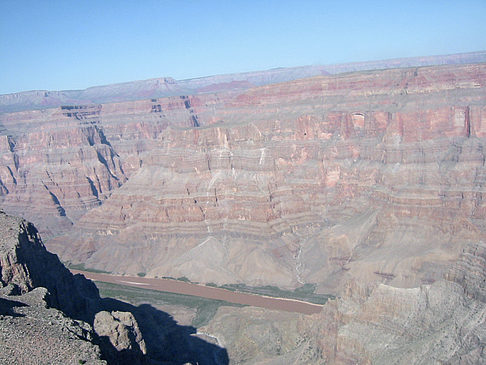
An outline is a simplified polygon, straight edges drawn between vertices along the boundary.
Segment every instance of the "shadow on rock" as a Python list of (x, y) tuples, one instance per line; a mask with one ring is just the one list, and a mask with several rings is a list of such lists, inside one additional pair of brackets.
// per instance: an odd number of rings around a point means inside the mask
[[(184, 364), (188, 363), (201, 365), (208, 364), (216, 364), (225, 365), (229, 363), (227, 350), (195, 336), (196, 328), (189, 326), (180, 326), (170, 315), (147, 304), (136, 306), (110, 298), (103, 298), (101, 302), (102, 312), (111, 313), (115, 323), (112, 328), (116, 327), (118, 332), (123, 325), (126, 329), (126, 335), (117, 333), (111, 340), (106, 336), (100, 336), (100, 344), (103, 354), (110, 363), (117, 364), (163, 364)], [(121, 350), (115, 346), (127, 340), (132, 344)], [(100, 327), (97, 323), (100, 312), (93, 315), (91, 323), (95, 324), (95, 328)], [(137, 341), (138, 331), (143, 342)], [(130, 321), (130, 313), (136, 321)], [(108, 317), (107, 313), (102, 316)], [(97, 328), (98, 336), (100, 331)], [(124, 314), (124, 318), (120, 318)]]
[(14, 317), (22, 317), (25, 315), (21, 314), (15, 313), (13, 309), (15, 307), (24, 307), (27, 305), (25, 304), (17, 301), (0, 298), (0, 314), (3, 315), (8, 315)]
[[(86, 321), (94, 327), (96, 333), (95, 339), (109, 364), (182, 364), (186, 363), (199, 364), (229, 364), (229, 359), (226, 350), (194, 336), (196, 328), (178, 325), (170, 315), (149, 305), (134, 306), (114, 299), (102, 299), (95, 284), (81, 275), (73, 275), (60, 261), (56, 255), (47, 251), (36, 228), (30, 223), (20, 218), (12, 217), (0, 211), (0, 289), (0, 294), (7, 295), (25, 294), (40, 286), (47, 289), (41, 299), (51, 307), (57, 308), (71, 318)], [(25, 304), (9, 300), (0, 300), (0, 314), (16, 315), (14, 308)]]

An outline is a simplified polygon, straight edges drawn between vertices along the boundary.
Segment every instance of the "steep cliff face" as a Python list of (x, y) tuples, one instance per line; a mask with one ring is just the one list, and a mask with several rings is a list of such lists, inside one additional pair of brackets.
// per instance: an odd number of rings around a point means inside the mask
[[(69, 229), (69, 241), (63, 236), (49, 240), (48, 245), (65, 260), (115, 272), (167, 276), (185, 276), (195, 281), (223, 283), (240, 282), (294, 287), (306, 282), (320, 283), (320, 291), (337, 291), (347, 279), (358, 277), (367, 282), (380, 282), (407, 287), (436, 281), (459, 255), (465, 244), (485, 237), (483, 187), (486, 181), (484, 146), (486, 134), (486, 66), (481, 64), (373, 71), (312, 78), (237, 91), (104, 104), (86, 109), (74, 107), (5, 114), (1, 118), (6, 131), (1, 180), (4, 187), (1, 205), (7, 210), (28, 216), (53, 236)], [(51, 150), (48, 142), (52, 133), (56, 133)]]
[(42, 242), (36, 228), (31, 224), (19, 218), (12, 217), (0, 212), (0, 253), (0, 282), (1, 286), (13, 285), (13, 293), (24, 294), (39, 286), (48, 289), (47, 304), (62, 310), (67, 315), (79, 318), (87, 318), (89, 313), (95, 311), (98, 305), (99, 297), (98, 291), (94, 284), (80, 275), (72, 275), (64, 266), (55, 255), (47, 251)]
[(41, 363), (60, 364), (86, 363), (91, 364), (107, 364), (102, 358), (102, 351), (96, 343), (96, 335), (89, 324), (78, 319), (89, 320), (90, 314), (96, 311), (101, 302), (95, 285), (80, 275), (74, 276), (61, 264), (57, 257), (46, 250), (35, 227), (22, 219), (9, 216), (0, 211), (0, 364), (22, 363), (27, 364)]
[[(479, 364), (485, 362), (486, 334), (485, 316), (486, 312), (486, 303), (479, 293), (486, 278), (485, 265), (479, 266), (474, 263), (483, 260), (484, 242), (468, 244), (463, 254), (447, 276), (449, 280), (442, 280), (430, 285), (407, 289), (393, 287), (381, 284), (367, 293), (357, 284), (350, 285), (345, 296), (328, 306), (322, 316), (323, 332), (322, 348), (327, 360), (332, 363), (347, 364), (427, 364), (436, 363), (459, 364)], [(462, 277), (458, 273), (465, 269), (471, 272), (471, 276)]]

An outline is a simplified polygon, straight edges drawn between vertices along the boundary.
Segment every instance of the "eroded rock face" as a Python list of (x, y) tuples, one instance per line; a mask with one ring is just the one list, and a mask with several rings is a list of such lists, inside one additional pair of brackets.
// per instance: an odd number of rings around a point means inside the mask
[[(372, 289), (367, 289), (355, 283), (348, 287), (348, 295), (328, 305), (322, 315), (322, 323), (326, 324), (322, 333), (322, 347), (328, 361), (343, 364), (361, 363), (378, 364), (429, 364), (436, 363), (459, 364), (479, 364), (485, 362), (486, 334), (486, 303), (478, 292), (482, 290), (480, 285), (486, 278), (486, 267), (474, 264), (482, 260), (485, 244), (481, 242), (467, 245), (464, 253), (447, 276), (450, 280), (442, 280), (430, 285), (425, 285), (415, 288), (397, 288), (382, 284)], [(459, 278), (457, 273), (466, 268), (473, 275)]]
[(486, 127), (486, 69), (484, 64), (373, 71), (312, 78), (251, 89), (114, 103), (81, 108), (71, 107), (5, 114), (0, 117), (6, 130), (4, 138), (1, 207), (29, 217), (52, 236), (69, 231), (69, 235), (48, 240), (48, 246), (68, 261), (112, 272), (188, 278), (199, 282), (265, 284), (294, 288), (306, 282), (320, 283), (319, 291), (339, 292), (347, 280), (355, 278), (410, 288), (440, 279), (468, 242), (485, 239), (484, 171)]
[(123, 359), (124, 363), (130, 364), (141, 363), (143, 357), (147, 352), (146, 346), (136, 320), (132, 313), (116, 311), (113, 312), (101, 311), (96, 314), (94, 321), (94, 329), (102, 341), (107, 341), (107, 345), (111, 343), (115, 351), (112, 357)]
[[(309, 316), (277, 312), (259, 308), (241, 308), (221, 307), (209, 324), (199, 330), (210, 335), (227, 348), (232, 364), (408, 364), (482, 364), (486, 362), (486, 301), (477, 293), (486, 278), (486, 265), (477, 265), (481, 260), (486, 245), (481, 241), (467, 245), (461, 258), (453, 266), (447, 276), (449, 280), (441, 280), (429, 285), (412, 288), (399, 288), (384, 284), (368, 285), (357, 282), (349, 282), (343, 291), (343, 297), (327, 302), (321, 313)], [(461, 276), (466, 271), (472, 275)]]
[(252, 307), (241, 308), (227, 307), (220, 307), (215, 316), (208, 325), (198, 330), (202, 334), (207, 333), (221, 345), (228, 349), (230, 364), (306, 364), (310, 365), (325, 364), (319, 345), (320, 334), (312, 324), (312, 317), (315, 321), (319, 316), (308, 316), (292, 313), (275, 311)]
[(45, 287), (49, 292), (47, 300), (50, 305), (62, 310), (68, 315), (80, 318), (86, 318), (90, 312), (94, 311), (98, 304), (99, 296), (98, 291), (94, 284), (80, 275), (72, 275), (64, 266), (55, 255), (47, 251), (42, 242), (36, 228), (31, 224), (20, 218), (12, 217), (0, 212), (0, 262), (1, 286), (13, 285), (11, 292), (15, 293), (17, 288), (18, 294), (24, 294), (37, 287)]

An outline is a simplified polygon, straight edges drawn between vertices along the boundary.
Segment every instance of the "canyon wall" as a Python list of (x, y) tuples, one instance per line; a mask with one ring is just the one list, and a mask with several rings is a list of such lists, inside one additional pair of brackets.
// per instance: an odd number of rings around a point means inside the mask
[(201, 282), (227, 283), (242, 282), (253, 285), (271, 284), (291, 288), (309, 282), (318, 283), (320, 292), (339, 292), (351, 278), (403, 287), (432, 283), (443, 276), (468, 243), (485, 240), (485, 202), (486, 70), (484, 63), (370, 71), (309, 78), (254, 88), (93, 105), (64, 105), (57, 108), (1, 114), (0, 207), (9, 212), (21, 215), (35, 222), (49, 239), (46, 245), (67, 261), (117, 273), (184, 277)]
[(393, 364), (485, 364), (486, 332), (485, 320), (486, 306), (484, 294), (486, 273), (485, 267), (486, 249), (484, 242), (467, 244), (457, 262), (452, 265), (445, 278), (432, 284), (426, 284), (413, 288), (398, 288), (383, 284), (366, 285), (361, 281), (351, 281), (346, 284), (341, 297), (327, 301), (321, 313), (309, 316), (249, 307), (244, 308), (224, 307), (219, 308), (214, 318), (199, 331), (209, 333), (227, 348), (232, 364), (337, 364), (341, 365), (362, 364), (386, 365)]

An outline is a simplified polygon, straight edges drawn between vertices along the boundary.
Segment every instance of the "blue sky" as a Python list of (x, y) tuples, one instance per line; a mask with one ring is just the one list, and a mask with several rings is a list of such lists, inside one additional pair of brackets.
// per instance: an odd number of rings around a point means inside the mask
[(41, 89), (53, 90), (80, 89), (97, 85), (167, 76), (182, 79), (217, 74), (316, 64), (328, 64), (402, 57), (434, 55), (486, 50), (486, 0), (337, 1), (256, 1), (134, 0), (130, 1), (92, 0), (48, 0), (44, 1), (0, 0), (0, 94), (21, 91)]

